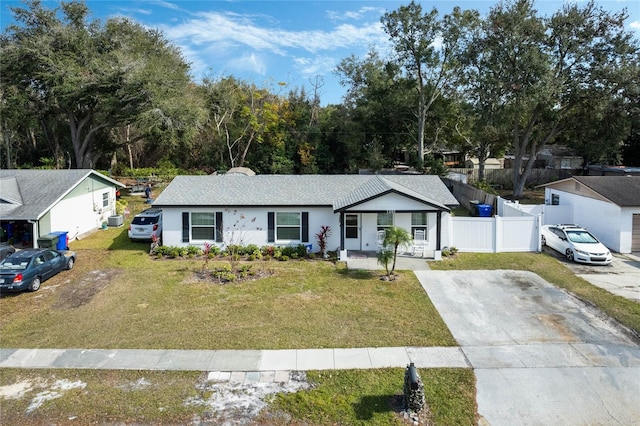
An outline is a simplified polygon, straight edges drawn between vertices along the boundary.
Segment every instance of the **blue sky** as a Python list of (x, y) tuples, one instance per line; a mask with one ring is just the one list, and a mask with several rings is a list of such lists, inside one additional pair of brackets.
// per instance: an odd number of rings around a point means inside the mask
[[(339, 85), (337, 77), (333, 71), (341, 60), (353, 54), (363, 58), (372, 46), (384, 53), (388, 45), (388, 39), (380, 24), (380, 17), (385, 13), (396, 9), (410, 1), (361, 0), (319, 1), (300, 0), (296, 1), (230, 0), (226, 1), (155, 0), (86, 0), (94, 20), (120, 16), (131, 18), (149, 27), (161, 30), (170, 41), (181, 49), (184, 57), (191, 65), (192, 76), (196, 81), (206, 76), (214, 78), (231, 75), (284, 95), (291, 88), (304, 87), (311, 93), (313, 81), (321, 81), (319, 92), (322, 104), (340, 103), (345, 89)], [(640, 3), (636, 0), (609, 0), (596, 3), (609, 11), (618, 11), (626, 7), (630, 15), (625, 27), (640, 37)], [(448, 13), (455, 5), (465, 9), (475, 8), (483, 14), (497, 1), (421, 1), (424, 11), (436, 7), (441, 15)], [(550, 15), (561, 7), (561, 0), (538, 0), (535, 7), (544, 15)], [(11, 20), (10, 5), (22, 5), (16, 1), (0, 0), (1, 25), (3, 29)], [(59, 2), (43, 0), (45, 7), (55, 7)]]

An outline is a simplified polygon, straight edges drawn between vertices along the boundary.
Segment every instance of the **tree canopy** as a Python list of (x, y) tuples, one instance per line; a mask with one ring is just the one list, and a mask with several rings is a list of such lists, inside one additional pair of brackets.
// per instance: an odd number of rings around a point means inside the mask
[(426, 12), (415, 0), (383, 15), (380, 20), (392, 48), (387, 56), (372, 48), (364, 59), (352, 55), (340, 61), (335, 71), (347, 91), (342, 104), (320, 107), (319, 90), (323, 81), (316, 77), (311, 94), (303, 88), (265, 87), (229, 75), (195, 81), (181, 52), (159, 32), (126, 19), (91, 20), (89, 8), (81, 1), (62, 2), (57, 8), (47, 9), (37, 0), (26, 0), (23, 7), (11, 7), (16, 24), (8, 26), (0, 38), (0, 161), (2, 167), (33, 166), (111, 168), (152, 166), (161, 163), (210, 173), (244, 165), (260, 173), (353, 173), (362, 168), (377, 170), (407, 161), (423, 172), (442, 172), (442, 164), (434, 160), (440, 151), (456, 150), (478, 157), (481, 168), (486, 157), (511, 153), (514, 158), (513, 176), (514, 196), (520, 197), (537, 155), (548, 144), (561, 143), (570, 147), (588, 163), (628, 161), (627, 165), (639, 165), (640, 94), (640, 50), (637, 39), (623, 28), (627, 13), (609, 13), (592, 2), (563, 5), (549, 17), (539, 14), (533, 0), (505, 0), (495, 4), (486, 16), (456, 7), (443, 16), (435, 9)]

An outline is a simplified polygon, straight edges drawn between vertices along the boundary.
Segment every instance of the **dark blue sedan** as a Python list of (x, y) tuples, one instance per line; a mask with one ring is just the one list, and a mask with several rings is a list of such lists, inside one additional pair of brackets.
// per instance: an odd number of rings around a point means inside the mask
[(10, 255), (0, 262), (0, 292), (17, 292), (25, 290), (36, 291), (40, 288), (41, 283), (62, 271), (72, 269), (76, 259), (76, 254), (72, 251), (61, 251), (49, 249), (36, 249), (26, 249), (18, 251)]

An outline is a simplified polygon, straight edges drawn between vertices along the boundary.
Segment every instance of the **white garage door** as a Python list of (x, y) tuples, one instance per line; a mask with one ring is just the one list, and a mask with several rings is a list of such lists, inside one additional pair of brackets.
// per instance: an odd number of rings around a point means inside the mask
[(634, 214), (632, 224), (632, 252), (640, 252), (640, 214)]

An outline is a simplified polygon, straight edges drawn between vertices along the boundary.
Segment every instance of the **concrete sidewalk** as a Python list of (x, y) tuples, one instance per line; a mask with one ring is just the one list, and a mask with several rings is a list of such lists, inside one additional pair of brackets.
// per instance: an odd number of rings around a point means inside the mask
[(384, 348), (358, 348), (271, 350), (170, 350), (104, 349), (0, 349), (0, 368), (85, 369), (206, 371), (220, 373), (220, 377), (259, 377), (261, 372), (272, 372), (261, 376), (275, 378), (281, 372), (315, 370), (368, 369), (395, 367), (405, 368), (412, 361), (418, 368), (429, 368), (448, 367), (471, 368), (459, 347), (386, 347)]

